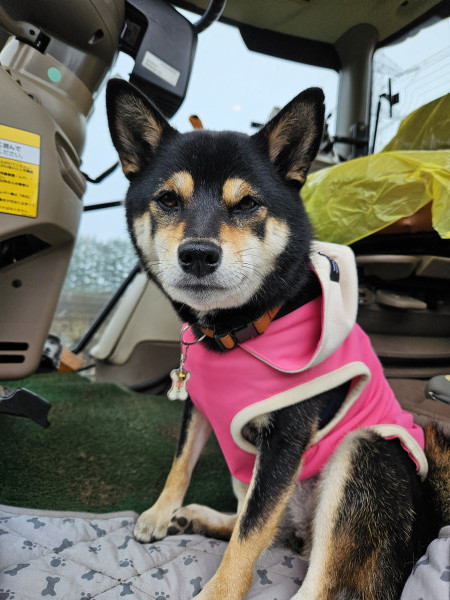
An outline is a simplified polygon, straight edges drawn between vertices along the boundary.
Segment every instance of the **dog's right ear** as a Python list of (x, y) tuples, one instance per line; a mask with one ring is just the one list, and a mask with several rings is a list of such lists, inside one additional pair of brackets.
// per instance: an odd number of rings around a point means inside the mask
[(127, 178), (131, 179), (151, 162), (161, 142), (164, 137), (177, 134), (176, 130), (172, 128), (163, 116), (140, 91), (124, 80), (116, 78), (109, 80), (106, 91), (106, 102), (108, 121), (111, 137), (119, 156), (123, 171)]

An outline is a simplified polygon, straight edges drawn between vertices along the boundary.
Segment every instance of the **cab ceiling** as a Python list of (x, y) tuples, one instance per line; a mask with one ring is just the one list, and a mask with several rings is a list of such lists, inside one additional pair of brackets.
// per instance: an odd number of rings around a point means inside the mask
[[(242, 24), (292, 36), (309, 39), (334, 45), (336, 41), (352, 27), (361, 24), (371, 24), (377, 29), (379, 43), (393, 36), (421, 17), (431, 9), (441, 3), (441, 0), (228, 0), (223, 15), (224, 20), (232, 22), (237, 25)], [(198, 9), (206, 9), (209, 0), (191, 0), (187, 2), (174, 2), (179, 5), (190, 5)]]

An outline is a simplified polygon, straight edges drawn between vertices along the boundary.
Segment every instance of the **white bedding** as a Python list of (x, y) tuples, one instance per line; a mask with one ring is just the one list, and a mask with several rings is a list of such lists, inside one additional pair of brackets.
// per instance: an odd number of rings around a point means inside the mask
[[(182, 535), (169, 537), (161, 541), (148, 544), (140, 544), (133, 539), (132, 532), (136, 513), (112, 513), (101, 515), (82, 513), (60, 513), (0, 506), (0, 600), (34, 600), (47, 597), (62, 600), (109, 600), (127, 597), (138, 600), (185, 600), (193, 598), (214, 573), (220, 562), (227, 543), (195, 535)], [(267, 552), (259, 559), (249, 599), (287, 600), (297, 591), (305, 575), (307, 564), (287, 550), (278, 548)]]
[[(227, 543), (195, 535), (182, 535), (170, 537), (156, 543), (140, 544), (133, 539), (132, 530), (137, 514), (128, 512), (99, 515), (86, 513), (53, 512), (0, 506), (0, 600), (34, 600), (42, 598), (55, 598), (59, 600), (110, 600), (128, 597), (132, 600), (185, 600), (193, 598), (215, 572)], [(288, 550), (275, 547), (262, 555), (256, 566), (252, 588), (247, 596), (248, 600), (289, 600), (299, 588), (307, 570), (307, 564)], [(414, 574), (407, 583), (402, 600), (448, 600), (450, 593), (450, 526), (441, 530), (441, 537), (430, 545), (428, 552), (416, 565)]]

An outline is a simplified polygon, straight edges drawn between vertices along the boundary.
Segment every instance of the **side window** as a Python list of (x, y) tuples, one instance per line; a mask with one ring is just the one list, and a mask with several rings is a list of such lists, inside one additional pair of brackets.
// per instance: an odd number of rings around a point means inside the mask
[[(382, 48), (375, 52), (373, 67), (371, 132), (371, 147), (373, 138), (378, 103), (380, 102), (380, 108), (375, 147), (375, 152), (380, 151), (396, 133), (400, 122), (414, 110), (441, 96), (450, 92), (450, 18), (427, 28), (397, 44)], [(386, 97), (389, 93), (389, 79), (392, 96), (399, 95), (399, 101), (392, 106), (392, 116), (390, 116), (390, 104)]]

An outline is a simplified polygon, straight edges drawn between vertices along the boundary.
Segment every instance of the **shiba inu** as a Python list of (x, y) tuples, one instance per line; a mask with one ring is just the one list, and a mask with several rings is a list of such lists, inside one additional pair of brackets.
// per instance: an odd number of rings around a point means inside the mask
[[(431, 426), (425, 434), (401, 408), (388, 385), (366, 335), (356, 326), (357, 286), (354, 258), (349, 248), (315, 241), (299, 192), (322, 139), (324, 100), (322, 91), (313, 87), (301, 93), (253, 136), (230, 132), (194, 131), (180, 135), (144, 96), (121, 79), (108, 83), (107, 106), (111, 135), (130, 185), (126, 200), (127, 225), (143, 267), (169, 298), (183, 321), (181, 368), (174, 371), (173, 397), (186, 398), (181, 434), (173, 464), (158, 501), (140, 516), (134, 529), (137, 540), (146, 542), (181, 532), (194, 532), (230, 540), (218, 571), (197, 596), (203, 600), (238, 600), (245, 596), (252, 582), (253, 568), (260, 553), (274, 543), (286, 544), (310, 559), (309, 570), (295, 600), (392, 600), (399, 598), (403, 584), (424, 547), (450, 518), (449, 442), (441, 432)], [(232, 474), (238, 505), (236, 515), (223, 514), (202, 505), (182, 506), (192, 470), (213, 428)]]

